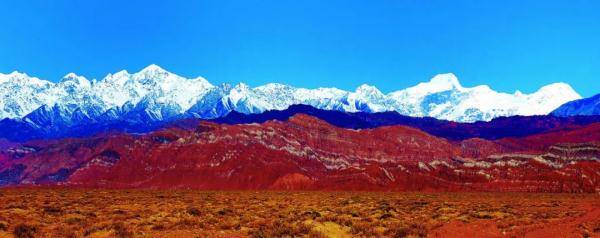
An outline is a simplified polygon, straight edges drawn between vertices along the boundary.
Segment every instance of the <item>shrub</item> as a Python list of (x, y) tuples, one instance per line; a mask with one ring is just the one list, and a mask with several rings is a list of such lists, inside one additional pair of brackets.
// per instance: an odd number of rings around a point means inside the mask
[(155, 224), (152, 226), (152, 230), (156, 230), (161, 231), (159, 230), (164, 230), (167, 228), (163, 225), (165, 224)]
[(126, 238), (133, 237), (133, 232), (129, 231), (126, 226), (122, 223), (117, 223), (112, 225), (114, 226), (112, 227), (115, 232), (116, 237), (122, 238)]
[(189, 207), (191, 208), (187, 208), (187, 213), (193, 216), (199, 216), (201, 215), (201, 211), (197, 208), (193, 207)]
[(264, 227), (259, 227), (261, 228), (251, 231), (249, 235), (251, 236), (249, 237), (258, 238), (263, 238), (267, 237), (266, 233), (264, 229)]
[(6, 222), (2, 221), (0, 221), (0, 230), (4, 231), (8, 230), (8, 224)]
[(354, 222), (351, 227), (351, 232), (354, 234), (359, 234), (362, 236), (371, 237), (376, 235), (375, 229), (374, 228), (370, 223), (362, 221), (358, 221), (360, 222)]
[(471, 216), (475, 218), (484, 219), (491, 219), (494, 217), (491, 214), (491, 213), (483, 211), (479, 211), (471, 213)]
[(307, 211), (303, 213), (303, 215), (308, 217), (312, 219), (314, 219), (318, 217), (321, 217), (321, 214), (319, 212), (315, 211)]
[(51, 206), (47, 206), (43, 208), (43, 211), (48, 214), (55, 215), (59, 214), (63, 211), (60, 208)]
[(388, 232), (391, 237), (398, 238), (403, 238), (409, 236), (411, 233), (410, 229), (408, 227), (404, 226), (399, 226), (401, 227), (395, 227), (389, 230), (388, 231)]
[(381, 215), (380, 218), (381, 219), (385, 219), (393, 217), (393, 215), (389, 213), (385, 213)]
[(233, 210), (228, 208), (223, 208), (225, 209), (222, 209), (218, 211), (217, 210), (217, 214), (222, 216), (228, 214), (232, 214), (233, 212)]
[(422, 224), (413, 224), (410, 226), (411, 232), (411, 234), (415, 236), (422, 237), (426, 237), (428, 232), (426, 227)]
[(286, 223), (275, 223), (270, 232), (269, 237), (291, 237), (296, 234), (295, 233), (294, 230), (292, 226)]
[(13, 233), (17, 238), (34, 238), (36, 233), (37, 233), (37, 227), (32, 225), (26, 224), (19, 224), (14, 228)]

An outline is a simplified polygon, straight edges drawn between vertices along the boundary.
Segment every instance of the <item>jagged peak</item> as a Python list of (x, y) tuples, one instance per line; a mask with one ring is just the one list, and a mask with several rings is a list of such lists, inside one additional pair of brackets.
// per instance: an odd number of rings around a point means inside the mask
[(143, 84), (153, 84), (158, 83), (164, 86), (173, 85), (170, 83), (177, 82), (181, 82), (185, 80), (190, 80), (185, 78), (165, 70), (159, 66), (154, 64), (151, 64), (140, 71), (134, 74), (130, 77), (135, 81), (137, 81)]
[[(91, 84), (91, 88), (80, 88), (80, 84), (90, 81), (73, 73), (67, 74), (59, 84), (37, 79), (15, 71), (8, 78), (4, 73), (0, 79), (0, 83), (7, 88), (5, 95), (19, 88), (25, 89), (28, 94), (23, 97), (14, 97), (15, 107), (0, 112), (0, 116), (9, 117), (21, 117), (40, 105), (66, 101), (70, 103), (98, 103), (103, 109), (121, 105), (129, 101), (136, 103), (147, 95), (157, 98), (157, 102), (176, 102), (184, 109), (195, 103), (201, 102), (212, 108), (212, 116), (240, 107), (242, 111), (255, 112), (286, 107), (291, 103), (306, 103), (321, 108), (350, 111), (363, 110), (370, 112), (378, 111), (395, 110), (407, 115), (428, 116), (444, 119), (462, 121), (488, 120), (499, 115), (519, 115), (544, 114), (563, 103), (581, 97), (568, 84), (560, 83), (546, 85), (533, 94), (511, 93), (497, 93), (485, 85), (463, 88), (455, 75), (450, 73), (436, 75), (428, 81), (404, 90), (391, 93), (386, 95), (372, 85), (364, 84), (358, 86), (354, 92), (333, 88), (320, 88), (314, 89), (298, 88), (278, 83), (271, 83), (252, 88), (244, 83), (239, 83), (233, 87), (222, 86), (210, 91), (212, 85), (202, 77), (188, 79), (168, 72), (156, 64), (152, 64), (131, 75), (125, 70), (109, 75), (97, 83)], [(65, 89), (72, 90), (67, 92), (78, 97), (63, 97)], [(219, 100), (230, 100), (225, 104), (212, 105)], [(72, 101), (80, 96), (90, 101)], [(418, 104), (427, 99), (427, 109)], [(474, 112), (466, 114), (464, 108), (473, 108)], [(445, 110), (454, 107), (458, 110)]]
[(242, 82), (241, 82), (237, 84), (236, 84), (233, 89), (239, 91), (245, 91), (250, 90), (250, 86)]
[(115, 76), (121, 76), (130, 75), (130, 73), (126, 70), (121, 70), (117, 72), (111, 75)]
[(232, 90), (233, 88), (233, 86), (229, 83), (220, 83), (218, 87), (222, 90), (226, 92), (228, 92)]
[(170, 73), (161, 67), (155, 64), (151, 64), (144, 68), (140, 71), (137, 73)]
[(228, 92), (227, 98), (233, 102), (234, 104), (238, 102), (244, 98), (250, 98), (253, 93), (250, 91), (252, 90), (247, 84), (240, 82)]
[(30, 76), (27, 74), (16, 70), (8, 74), (2, 74), (10, 78), (27, 78)]
[(89, 85), (89, 80), (82, 76), (80, 76), (74, 73), (69, 73), (63, 77), (60, 82), (61, 83), (72, 81), (73, 82), (80, 83), (88, 83)]
[(289, 85), (278, 83), (270, 83), (266, 84), (259, 87), (275, 88), (279, 88), (290, 87)]
[(452, 73), (445, 73), (443, 74), (438, 74), (432, 78), (429, 82), (430, 85), (434, 85), (438, 87), (449, 88), (454, 88), (458, 89), (462, 88), (462, 86), (459, 81), (457, 77)]
[(516, 90), (514, 93), (514, 95), (518, 97), (522, 97), (524, 95), (520, 90)]
[(131, 74), (126, 70), (121, 70), (119, 71), (114, 73), (110, 73), (106, 76), (100, 81), (110, 81), (110, 82), (125, 78), (129, 78)]
[(145, 83), (160, 81), (164, 79), (171, 78), (168, 76), (175, 75), (165, 70), (159, 66), (154, 64), (151, 64), (138, 72), (131, 75), (131, 79), (138, 81), (142, 81)]
[(72, 72), (70, 73), (69, 73), (62, 77), (64, 78), (62, 79), (67, 78), (75, 78), (80, 77), (80, 76)]
[(446, 91), (451, 90), (457, 90), (461, 91), (464, 90), (457, 77), (452, 73), (445, 73), (443, 74), (438, 74), (431, 78), (429, 82), (422, 82), (412, 87), (394, 92), (391, 94), (397, 94), (408, 93), (414, 95), (424, 95)]
[(357, 93), (359, 91), (379, 91), (376, 87), (368, 84), (363, 84), (359, 85), (356, 89)]
[(55, 83), (35, 77), (29, 76), (28, 74), (20, 72), (16, 70), (8, 74), (0, 74), (0, 83), (7, 83), (25, 84), (34, 85), (40, 87), (46, 87), (54, 84)]
[(15, 77), (16, 74), (20, 74), (20, 73), (16, 71), (12, 71), (14, 72), (8, 74), (0, 73), (0, 83), (4, 83), (8, 81), (10, 80), (8, 79)]
[(255, 88), (256, 90), (263, 91), (268, 91), (281, 90), (285, 90), (292, 89), (294, 88), (290, 86), (285, 84), (277, 83), (269, 83)]
[(28, 76), (26, 73), (20, 72), (16, 70), (6, 75), (11, 76), (17, 76), (19, 75)]
[(195, 84), (200, 84), (204, 87), (210, 88), (215, 87), (215, 86), (208, 81), (208, 80), (203, 77), (199, 76), (200, 77), (193, 78), (189, 80)]
[(366, 84), (361, 84), (355, 91), (355, 93), (359, 95), (371, 97), (372, 96), (380, 96), (384, 94), (379, 90), (379, 89), (374, 86)]

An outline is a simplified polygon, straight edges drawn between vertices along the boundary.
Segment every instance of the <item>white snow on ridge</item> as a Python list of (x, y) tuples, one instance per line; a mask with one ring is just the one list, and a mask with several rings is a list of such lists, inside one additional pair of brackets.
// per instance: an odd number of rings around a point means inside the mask
[(545, 115), (566, 102), (581, 98), (567, 83), (556, 83), (545, 86), (533, 94), (523, 94), (517, 91), (513, 94), (497, 92), (485, 85), (468, 88), (462, 87), (454, 74), (441, 74), (436, 76), (429, 82), (419, 84), (413, 87), (391, 93), (388, 95), (402, 104), (401, 108), (405, 109), (404, 114), (416, 116), (426, 116), (455, 121), (469, 122), (481, 120), (487, 121), (500, 116), (525, 115)]
[[(22, 118), (44, 105), (68, 109), (60, 110), (70, 113), (78, 109), (88, 115), (99, 115), (111, 109), (144, 111), (153, 118), (160, 120), (177, 115), (188, 113), (201, 117), (212, 117), (222, 115), (232, 110), (247, 113), (257, 113), (267, 110), (282, 110), (293, 104), (305, 104), (323, 109), (353, 112), (361, 111), (368, 112), (395, 111), (410, 116), (427, 116), (454, 121), (469, 122), (481, 120), (487, 121), (500, 116), (547, 114), (564, 103), (581, 98), (567, 83), (556, 83), (545, 86), (531, 94), (524, 94), (518, 91), (513, 94), (497, 92), (484, 85), (473, 87), (463, 87), (454, 74), (438, 74), (430, 80), (405, 89), (385, 94), (372, 85), (361, 85), (354, 92), (331, 88), (308, 89), (273, 83), (253, 88), (241, 83), (232, 88), (228, 86), (214, 86), (202, 77), (188, 79), (169, 72), (156, 65), (150, 65), (139, 72), (131, 74), (124, 70), (113, 74), (109, 74), (103, 79), (90, 81), (73, 73), (66, 74), (60, 82), (54, 83), (16, 72), (9, 74), (0, 74), (0, 118)], [(121, 115), (110, 112), (114, 116)]]

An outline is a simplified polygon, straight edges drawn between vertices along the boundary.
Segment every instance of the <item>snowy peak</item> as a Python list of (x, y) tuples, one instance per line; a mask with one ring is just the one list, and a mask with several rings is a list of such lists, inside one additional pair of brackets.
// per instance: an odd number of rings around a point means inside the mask
[(534, 111), (534, 114), (545, 114), (549, 113), (562, 105), (567, 102), (574, 100), (581, 99), (581, 96), (569, 85), (565, 83), (553, 83), (540, 88), (539, 90), (534, 93), (530, 94), (528, 97), (530, 105), (535, 105), (530, 108), (530, 111)]
[(59, 83), (60, 84), (67, 85), (71, 85), (85, 87), (90, 87), (91, 85), (90, 81), (85, 78), (86, 77), (76, 75), (75, 73), (69, 73), (63, 77)]
[(276, 83), (269, 83), (262, 86), (256, 87), (255, 89), (260, 91), (269, 92), (274, 92), (280, 90), (285, 90), (283, 91), (289, 90), (294, 88), (292, 87), (284, 84)]
[(363, 84), (358, 87), (357, 88), (355, 91), (357, 94), (368, 96), (372, 96), (383, 95), (383, 94), (380, 90), (373, 86), (367, 84)]
[(190, 80), (190, 82), (192, 82), (203, 85), (207, 87), (214, 87), (214, 85), (213, 85), (206, 79), (202, 77), (197, 77)]
[(158, 81), (162, 81), (167, 79), (180, 77), (178, 76), (173, 74), (156, 65), (152, 64), (151, 64), (140, 71), (134, 74), (133, 75), (133, 79), (139, 81), (143, 83), (154, 83)]
[(139, 72), (139, 73), (146, 74), (153, 74), (170, 73), (161, 67), (155, 64), (151, 64), (149, 65), (140, 71)]
[(252, 93), (251, 91), (252, 91), (250, 87), (246, 84), (242, 83), (238, 83), (237, 85), (232, 88), (229, 92), (228, 97), (230, 101), (234, 104), (238, 104), (239, 101), (247, 99)]
[(14, 71), (8, 74), (0, 74), (1, 75), (5, 76), (9, 78), (28, 78), (29, 76), (25, 73), (23, 73), (18, 71)]
[(63, 77), (61, 81), (69, 80), (74, 79), (83, 78), (82, 76), (78, 76), (78, 75), (72, 72), (70, 73), (69, 73), (64, 76)]
[(457, 78), (454, 74), (450, 73), (443, 74), (439, 74), (433, 77), (429, 82), (421, 83), (413, 87), (406, 89), (414, 94), (423, 95), (451, 90), (459, 90), (463, 89)]
[[(372, 112), (395, 111), (405, 115), (422, 117), (427, 116), (454, 121), (469, 122), (482, 120), (486, 121), (501, 116), (546, 114), (566, 102), (581, 98), (568, 84), (560, 83), (550, 84), (531, 94), (524, 94), (518, 91), (513, 94), (497, 92), (485, 85), (473, 87), (463, 87), (456, 76), (450, 73), (436, 75), (428, 81), (403, 90), (385, 94), (374, 86), (362, 84), (353, 91), (346, 91), (335, 88), (318, 88), (314, 89), (298, 88), (283, 84), (271, 83), (253, 88), (241, 82), (233, 87), (227, 85), (215, 87), (202, 77), (190, 79), (179, 76), (152, 63), (138, 72), (131, 74), (124, 70), (108, 75), (104, 78), (92, 83), (84, 77), (71, 73), (67, 74), (57, 84), (16, 72), (9, 74), (0, 74), (0, 112), (0, 118), (23, 118), (40, 107), (57, 108), (58, 114), (36, 113), (39, 117), (59, 114), (61, 118), (74, 118), (96, 120), (95, 116), (117, 120), (166, 120), (188, 116), (211, 118), (222, 116), (234, 110), (245, 113), (257, 113), (269, 110), (283, 110), (291, 105), (303, 104), (322, 109), (355, 112)], [(50, 118), (36, 121), (51, 121), (55, 120)], [(74, 120), (56, 119), (71, 122)]]
[(113, 74), (109, 74), (106, 78), (105, 76), (105, 80), (107, 79), (122, 78), (126, 77), (130, 77), (131, 74), (126, 70), (122, 70)]
[(5, 83), (17, 85), (43, 85), (52, 84), (51, 82), (27, 75), (26, 73), (22, 73), (17, 71), (13, 71), (12, 73), (8, 74), (3, 74), (2, 79), (0, 79), (0, 83)]
[(231, 90), (234, 90), (240, 92), (245, 92), (250, 90), (250, 89), (249, 85), (248, 85), (244, 83), (239, 83)]
[(440, 91), (454, 89), (461, 89), (462, 87), (457, 77), (452, 73), (447, 73), (443, 74), (439, 74), (435, 76), (429, 81), (428, 86), (439, 89)]
[(110, 73), (105, 77), (101, 80), (100, 79), (99, 83), (115, 85), (123, 85), (131, 78), (131, 74), (127, 71), (126, 70), (122, 70), (115, 73), (114, 74)]
[(573, 96), (578, 98), (582, 98), (581, 97), (570, 85), (563, 82), (558, 82), (560, 83), (554, 83), (541, 87), (538, 91), (533, 94), (538, 95), (542, 95), (546, 96), (555, 95), (564, 95)]

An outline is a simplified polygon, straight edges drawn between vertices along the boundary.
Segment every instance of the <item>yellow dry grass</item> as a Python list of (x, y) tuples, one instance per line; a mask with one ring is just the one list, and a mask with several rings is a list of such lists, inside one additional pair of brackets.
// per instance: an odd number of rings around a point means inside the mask
[[(600, 204), (598, 195), (562, 194), (465, 193), (394, 193), (372, 192), (322, 192), (220, 191), (168, 190), (112, 190), (54, 189), (0, 189), (0, 237), (233, 237), (416, 237), (425, 236), (448, 224), (455, 222), (466, 225), (489, 220), (501, 233), (521, 235), (525, 229), (585, 215)], [(578, 225), (577, 232), (583, 235), (600, 235), (600, 221), (591, 220)]]

